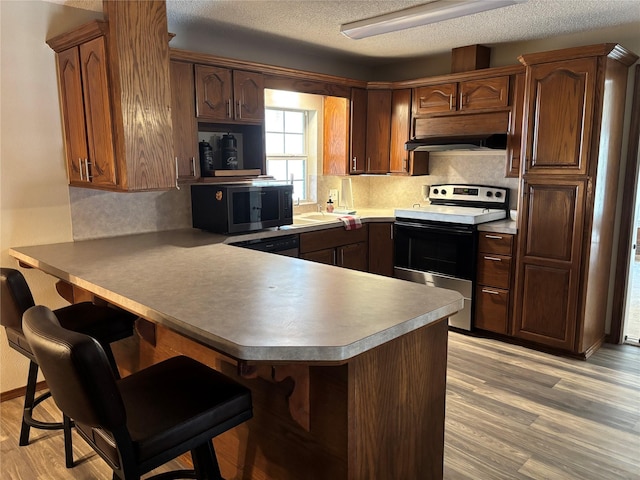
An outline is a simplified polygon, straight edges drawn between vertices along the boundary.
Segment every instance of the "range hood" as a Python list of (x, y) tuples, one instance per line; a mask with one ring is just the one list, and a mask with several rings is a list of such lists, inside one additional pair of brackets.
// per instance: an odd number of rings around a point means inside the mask
[(489, 149), (506, 150), (507, 134), (509, 127), (509, 111), (472, 114), (463, 113), (454, 115), (423, 118), (414, 118), (413, 123), (413, 129), (414, 137), (405, 144), (405, 149), (409, 151), (479, 150), (485, 150)]

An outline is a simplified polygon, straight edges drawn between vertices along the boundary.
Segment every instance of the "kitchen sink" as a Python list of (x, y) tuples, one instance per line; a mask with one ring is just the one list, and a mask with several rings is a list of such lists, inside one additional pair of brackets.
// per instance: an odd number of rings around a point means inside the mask
[(343, 216), (343, 214), (328, 213), (316, 212), (312, 212), (293, 216), (293, 225), (308, 225), (324, 223), (330, 223), (338, 221), (339, 217)]

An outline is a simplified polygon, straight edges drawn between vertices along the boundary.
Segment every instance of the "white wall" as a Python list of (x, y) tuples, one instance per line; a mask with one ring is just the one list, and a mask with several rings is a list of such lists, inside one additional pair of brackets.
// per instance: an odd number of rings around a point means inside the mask
[[(16, 268), (17, 262), (7, 254), (11, 246), (71, 241), (72, 230), (68, 189), (64, 160), (54, 52), (44, 43), (52, 27), (65, 30), (91, 19), (93, 15), (80, 10), (64, 8), (59, 6), (40, 2), (12, 2), (0, 1), (1, 66), (0, 71), (1, 137), (0, 154), (0, 207), (1, 211), (0, 250), (0, 264)], [(1, 329), (0, 348), (0, 391), (5, 392), (25, 385), (28, 363), (25, 358), (7, 346), (4, 329)], [(25, 270), (25, 275), (33, 291), (35, 300), (56, 307), (65, 304), (55, 291), (53, 278), (37, 270)]]

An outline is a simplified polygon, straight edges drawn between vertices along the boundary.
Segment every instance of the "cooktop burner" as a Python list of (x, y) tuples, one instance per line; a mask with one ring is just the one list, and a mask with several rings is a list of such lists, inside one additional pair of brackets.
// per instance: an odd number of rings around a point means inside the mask
[(468, 185), (448, 184), (446, 185), (434, 185), (429, 188), (429, 198), (430, 204), (406, 209), (395, 209), (395, 217), (425, 221), (433, 221), (474, 225), (507, 218), (509, 190), (505, 188), (477, 185)]

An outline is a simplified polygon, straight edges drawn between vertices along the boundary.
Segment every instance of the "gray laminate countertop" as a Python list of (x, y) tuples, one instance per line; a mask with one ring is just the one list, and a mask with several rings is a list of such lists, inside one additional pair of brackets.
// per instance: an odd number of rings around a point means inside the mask
[(391, 278), (226, 245), (227, 237), (190, 229), (93, 240), (12, 248), (9, 253), (19, 260), (94, 293), (112, 303), (188, 336), (230, 356), (246, 361), (340, 362), (458, 311), (464, 306), (462, 296), (456, 292)]

